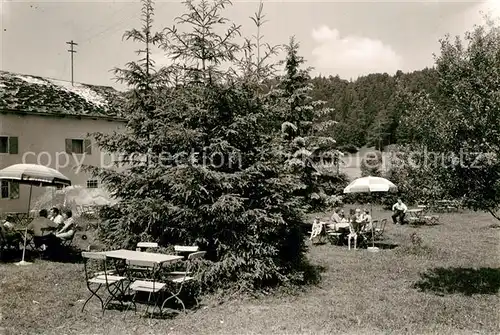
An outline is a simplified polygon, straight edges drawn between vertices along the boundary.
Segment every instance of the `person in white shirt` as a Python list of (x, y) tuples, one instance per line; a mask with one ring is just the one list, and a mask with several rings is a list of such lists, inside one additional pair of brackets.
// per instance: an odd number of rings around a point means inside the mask
[(337, 208), (335, 208), (332, 215), (330, 220), (331, 220), (332, 223), (328, 225), (329, 228), (333, 230), (336, 230), (336, 224), (342, 222), (342, 218), (340, 217), (339, 212), (340, 210)]
[(356, 233), (359, 233), (362, 229), (365, 223), (364, 221), (364, 217), (360, 209), (358, 208), (356, 208), (354, 212), (354, 215), (351, 215), (351, 223)]
[(341, 219), (341, 222), (346, 222), (348, 221), (346, 217), (344, 209), (341, 209), (338, 214)]
[(0, 225), (0, 237), (3, 237), (7, 245), (14, 246), (19, 246), (19, 244), (22, 240), (20, 234), (14, 230), (15, 227), (13, 223), (14, 221), (14, 217), (10, 215), (8, 215), (4, 221)]
[(371, 231), (372, 227), (372, 218), (369, 210), (365, 208), (363, 212), (363, 220), (365, 223), (364, 230), (367, 231)]
[(72, 216), (72, 210), (68, 210), (64, 212), (64, 225), (61, 229), (56, 232), (56, 237), (61, 239), (64, 240), (71, 239), (75, 233), (74, 220)]
[(340, 223), (342, 220), (341, 216), (339, 214), (340, 210), (337, 208), (335, 208), (331, 217), (331, 221), (335, 223)]
[(407, 206), (403, 203), (401, 199), (398, 199), (396, 204), (393, 205), (392, 210), (394, 212), (392, 216), (393, 223), (396, 224), (398, 223), (398, 217), (400, 222), (402, 225), (404, 222), (404, 218), (407, 211)]
[(13, 225), (14, 219), (14, 217), (10, 215), (9, 214), (3, 222), (4, 229), (5, 228), (9, 230), (13, 230), (14, 228), (14, 223)]
[(62, 226), (64, 222), (64, 218), (63, 217), (60, 213), (59, 209), (55, 207), (51, 208), (50, 219), (60, 227)]

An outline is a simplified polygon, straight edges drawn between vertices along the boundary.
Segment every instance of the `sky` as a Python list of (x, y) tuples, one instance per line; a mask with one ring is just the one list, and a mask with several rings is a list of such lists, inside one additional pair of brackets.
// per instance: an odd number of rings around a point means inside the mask
[[(433, 54), (439, 52), (439, 39), (447, 34), (462, 35), (482, 20), (480, 12), (489, 12), (495, 16), (500, 16), (500, 0), (474, 1), (441, 1), (437, 0), (403, 1), (388, 0), (384, 2), (371, 0), (359, 1), (264, 1), (264, 12), (268, 21), (263, 28), (264, 40), (272, 45), (287, 43), (293, 34), (301, 44), (300, 54), (307, 60), (307, 66), (315, 67), (312, 74), (337, 75), (345, 79), (355, 79), (361, 75), (377, 72), (393, 74), (398, 70), (406, 72), (420, 69), (433, 65)], [(140, 0), (128, 1), (94, 0), (86, 1), (63, 0), (52, 1), (0, 0), (0, 70), (42, 76), (65, 80), (71, 80), (71, 62), (67, 42), (73, 40), (76, 44), (74, 58), (74, 81), (91, 84), (113, 86), (121, 90), (125, 87), (116, 83), (110, 70), (137, 58), (133, 51), (141, 46), (129, 41), (122, 41), (122, 34), (130, 28), (140, 28)], [(241, 24), (243, 36), (251, 36), (256, 31), (249, 17), (258, 9), (258, 1), (247, 1), (235, 0), (233, 5), (225, 10), (224, 15), (237, 24)], [(155, 29), (174, 25), (174, 19), (183, 13), (184, 7), (178, 0), (157, 0), (155, 6)], [(168, 63), (162, 50), (154, 50), (154, 57), (159, 65)]]

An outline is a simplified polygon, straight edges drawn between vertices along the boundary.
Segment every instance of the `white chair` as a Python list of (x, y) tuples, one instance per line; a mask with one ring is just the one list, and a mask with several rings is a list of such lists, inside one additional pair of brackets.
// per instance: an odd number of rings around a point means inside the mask
[[(154, 242), (138, 242), (136, 246), (136, 250), (141, 252), (150, 249), (155, 249), (159, 247), (158, 243)], [(153, 270), (151, 268), (151, 267), (146, 266), (142, 266), (135, 264), (137, 265), (129, 265), (129, 270), (134, 271), (142, 272), (144, 273), (142, 275), (146, 274), (143, 272)]]
[(174, 251), (178, 254), (184, 255), (187, 256), (192, 253), (200, 251), (198, 246), (191, 246), (175, 245), (174, 247)]
[(379, 225), (375, 227), (375, 239), (381, 239), (384, 233), (387, 222), (387, 219), (382, 219), (379, 224)]
[[(82, 252), (82, 256), (84, 261), (84, 268), (87, 287), (91, 294), (82, 307), (82, 313), (84, 310), (86, 305), (94, 296), (98, 298), (101, 304), (103, 315), (107, 306), (111, 301), (116, 300), (122, 305), (123, 305), (122, 301), (117, 298), (117, 293), (124, 293), (123, 285), (122, 284), (127, 277), (117, 276), (114, 271), (107, 270), (107, 258), (105, 254), (97, 252)], [(91, 273), (87, 264), (92, 261), (95, 262), (97, 266), (102, 267), (104, 271), (100, 271)], [(98, 295), (99, 290), (104, 286), (109, 294), (109, 296), (104, 303), (102, 297)]]
[(351, 222), (349, 222), (349, 231), (350, 231), (348, 235), (347, 234), (348, 242), (348, 250), (352, 249), (351, 248), (351, 239), (355, 240), (354, 241), (354, 249), (356, 249), (357, 243), (357, 234)]
[(142, 251), (142, 249), (154, 249), (159, 247), (158, 243), (154, 242), (138, 242), (136, 247)]
[[(147, 269), (151, 271), (150, 274), (151, 274), (150, 278), (133, 279), (130, 271), (128, 271), (130, 284), (129, 289), (134, 293), (131, 301), (134, 306), (134, 311), (137, 312), (137, 307), (135, 301), (137, 293), (140, 292), (148, 293), (148, 298), (146, 311), (146, 315), (149, 309), (149, 305), (151, 301), (152, 294), (158, 293), (164, 289), (166, 285), (165, 283), (159, 282), (156, 281), (156, 274), (161, 266), (156, 263), (152, 261), (126, 260), (129, 270), (143, 269)], [(158, 304), (158, 299), (157, 299), (154, 306), (153, 313)], [(160, 310), (161, 313), (161, 307)]]
[[(178, 297), (182, 291), (184, 284), (188, 282), (194, 280), (194, 277), (190, 275), (192, 274), (191, 270), (194, 260), (199, 259), (204, 257), (207, 251), (198, 251), (190, 254), (189, 253), (186, 269), (185, 271), (177, 271), (168, 273), (169, 281), (179, 286), (177, 292), (173, 293), (171, 291), (171, 296), (164, 300), (160, 310), (162, 310), (168, 300), (175, 299), (182, 305), (184, 313), (186, 313), (186, 309), (183, 301)], [(197, 303), (199, 302), (195, 297)]]
[(175, 252), (181, 253), (185, 253), (187, 252), (191, 253), (199, 251), (199, 247), (197, 246), (187, 246), (175, 245), (174, 248)]

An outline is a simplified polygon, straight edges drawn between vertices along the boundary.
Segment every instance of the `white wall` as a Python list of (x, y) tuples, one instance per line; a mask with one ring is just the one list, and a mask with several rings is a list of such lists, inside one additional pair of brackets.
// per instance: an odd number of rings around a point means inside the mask
[[(0, 154), (0, 169), (19, 163), (34, 163), (56, 168), (71, 180), (74, 185), (86, 185), (87, 180), (91, 179), (89, 175), (83, 172), (79, 167), (83, 165), (99, 166), (103, 163), (109, 164), (109, 159), (106, 160), (92, 139), (92, 154), (66, 154), (65, 139), (86, 139), (88, 133), (98, 132), (109, 133), (124, 128), (124, 123), (117, 121), (109, 121), (102, 119), (90, 119), (70, 117), (59, 117), (5, 113), (0, 115), (0, 136), (13, 136), (18, 137), (18, 154)], [(0, 199), (0, 212), (26, 212), (29, 198), (29, 186), (21, 185), (19, 199)], [(33, 201), (46, 191), (38, 188), (33, 188)]]

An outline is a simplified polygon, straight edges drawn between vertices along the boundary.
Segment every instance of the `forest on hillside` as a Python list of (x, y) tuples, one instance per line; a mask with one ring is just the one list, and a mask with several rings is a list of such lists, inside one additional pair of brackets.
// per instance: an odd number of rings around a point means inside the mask
[(328, 118), (337, 122), (333, 129), (333, 134), (328, 134), (336, 139), (338, 146), (351, 147), (374, 146), (378, 148), (391, 144), (398, 144), (398, 127), (400, 119), (406, 112), (404, 94), (424, 91), (434, 97), (437, 91), (438, 74), (434, 68), (425, 68), (425, 69), (407, 73), (399, 71), (393, 76), (386, 74), (371, 74), (360, 77), (354, 81), (343, 80), (337, 76), (319, 77), (312, 78), (313, 88), (311, 94), (314, 100), (323, 100), (332, 110)]

